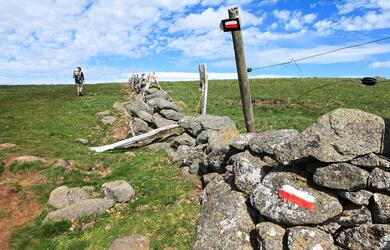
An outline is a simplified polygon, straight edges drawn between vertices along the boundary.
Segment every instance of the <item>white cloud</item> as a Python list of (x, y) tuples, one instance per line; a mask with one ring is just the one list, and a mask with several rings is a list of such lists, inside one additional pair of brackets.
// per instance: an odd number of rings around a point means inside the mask
[(326, 20), (322, 20), (315, 23), (314, 26), (319, 34), (323, 35), (327, 35), (331, 33), (334, 27), (334, 23), (332, 21)]
[(338, 29), (349, 31), (355, 31), (368, 30), (379, 29), (390, 28), (390, 11), (387, 11), (382, 13), (378, 13), (374, 11), (371, 11), (361, 16), (343, 17), (340, 20), (335, 28)]
[(281, 20), (286, 21), (290, 18), (290, 11), (286, 10), (275, 10), (272, 12), (275, 17)]
[(375, 62), (370, 64), (369, 68), (377, 69), (382, 68), (390, 68), (390, 61), (377, 61)]
[(340, 14), (347, 14), (356, 10), (357, 9), (384, 9), (382, 10), (390, 9), (390, 1), (386, 0), (344, 0), (342, 4), (338, 4), (336, 5)]
[(285, 29), (288, 30), (297, 30), (302, 29), (304, 28), (306, 24), (311, 24), (317, 17), (317, 15), (313, 13), (308, 13), (310, 14), (303, 15), (301, 11), (297, 11), (291, 12), (287, 10), (273, 10), (273, 15), (283, 23), (285, 24)]

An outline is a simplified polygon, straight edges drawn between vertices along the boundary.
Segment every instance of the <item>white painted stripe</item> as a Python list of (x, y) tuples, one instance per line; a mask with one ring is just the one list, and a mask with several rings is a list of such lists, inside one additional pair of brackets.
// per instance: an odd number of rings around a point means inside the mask
[(232, 25), (237, 24), (237, 21), (235, 20), (231, 21), (229, 21), (224, 24), (226, 25)]
[(297, 189), (289, 185), (284, 185), (282, 188), (282, 190), (286, 192), (294, 195), (300, 198), (309, 202), (315, 203), (315, 198), (307, 193)]

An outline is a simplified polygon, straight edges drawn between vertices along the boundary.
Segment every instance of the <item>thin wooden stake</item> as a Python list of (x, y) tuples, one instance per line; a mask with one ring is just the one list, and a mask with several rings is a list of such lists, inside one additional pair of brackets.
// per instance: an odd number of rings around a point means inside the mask
[[(244, 47), (243, 42), (242, 33), (239, 29), (238, 31), (232, 31), (232, 36), (234, 47), (236, 63), (239, 84), (240, 88), (241, 98), (243, 109), (245, 121), (247, 132), (255, 132), (255, 127), (253, 115), (253, 111), (251, 99), (251, 93), (246, 64), (245, 57)], [(239, 11), (237, 6), (228, 10), (229, 17), (230, 19), (235, 18), (239, 18)]]
[(202, 94), (201, 101), (201, 114), (206, 114), (207, 104), (208, 83), (208, 81), (207, 64), (200, 64), (199, 66), (200, 82)]

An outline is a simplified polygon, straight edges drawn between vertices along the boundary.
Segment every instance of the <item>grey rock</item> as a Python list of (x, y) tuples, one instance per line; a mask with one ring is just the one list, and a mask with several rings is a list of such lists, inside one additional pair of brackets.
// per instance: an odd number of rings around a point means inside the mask
[[(274, 172), (272, 171), (263, 178), (262, 184), (259, 184), (253, 192), (250, 198), (252, 205), (259, 211), (261, 215), (279, 224), (292, 225), (317, 224), (322, 223), (341, 214), (343, 207), (333, 193), (312, 188), (313, 187), (308, 186), (307, 176), (302, 176), (292, 172)], [(314, 200), (314, 204), (311, 206), (302, 206), (295, 202), (289, 200), (281, 195), (283, 190), (291, 189), (292, 186), (296, 191), (291, 191), (295, 194), (299, 191)]]
[(326, 187), (333, 189), (350, 191), (354, 191), (364, 189), (366, 185), (369, 174), (368, 172), (360, 168), (350, 164), (346, 163), (336, 163), (325, 167), (321, 167), (316, 169), (313, 177), (314, 182), (318, 185)]
[(235, 123), (228, 117), (224, 116), (205, 115), (201, 115), (196, 117), (186, 116), (184, 117), (179, 120), (179, 125), (184, 128), (188, 132), (196, 137), (204, 130), (209, 130), (218, 131), (226, 129), (236, 129)]
[(361, 156), (352, 160), (351, 163), (357, 166), (359, 166), (364, 167), (369, 169), (380, 168), (387, 170), (390, 170), (390, 161), (387, 157), (383, 156), (379, 156), (375, 154), (371, 153), (363, 156)]
[(155, 108), (156, 110), (171, 109), (177, 111), (179, 110), (176, 104), (163, 98), (157, 97), (159, 98), (154, 98), (147, 101), (147, 105), (148, 105)]
[(131, 185), (127, 182), (123, 180), (116, 180), (114, 181), (108, 182), (103, 184), (102, 186), (102, 190), (105, 195), (109, 198), (121, 203), (130, 201), (134, 196), (135, 195), (135, 191)]
[[(313, 158), (323, 162), (342, 162), (349, 161), (361, 155), (372, 153), (384, 153), (390, 151), (389, 142), (383, 141), (385, 128), (385, 120), (378, 116), (355, 109), (337, 109), (320, 117), (315, 124), (304, 130), (298, 137), (282, 147), (276, 152), (276, 156), (279, 162), (287, 165), (295, 161)], [(386, 146), (382, 145), (387, 142)]]
[(134, 152), (128, 151), (123, 154), (125, 155), (129, 158), (132, 158), (136, 156), (136, 154)]
[(165, 109), (160, 111), (160, 115), (162, 115), (164, 117), (169, 120), (179, 121), (180, 119), (184, 117), (184, 115), (174, 110), (169, 109)]
[(164, 142), (156, 142), (158, 143), (154, 143), (147, 146), (147, 148), (153, 151), (158, 151), (164, 149), (166, 149), (170, 147), (170, 143)]
[(214, 172), (215, 173), (212, 173), (206, 174), (202, 176), (204, 185), (205, 186), (209, 183), (215, 178), (218, 176), (219, 176), (219, 174)]
[(82, 188), (69, 188), (66, 186), (60, 186), (52, 191), (49, 198), (48, 203), (52, 206), (56, 208), (63, 208), (70, 205), (77, 203), (81, 201), (89, 198), (91, 196)]
[(155, 127), (159, 128), (171, 125), (176, 123), (176, 122), (166, 119), (161, 116), (157, 113), (153, 115), (153, 123), (157, 126)]
[(190, 175), (189, 171), (189, 167), (188, 166), (184, 166), (180, 168), (180, 172), (182, 176), (186, 176)]
[(361, 225), (362, 224), (371, 223), (372, 221), (371, 217), (371, 213), (366, 207), (362, 206), (363, 207), (352, 209), (348, 209), (343, 211), (342, 214), (334, 221), (339, 225), (348, 227)]
[(370, 189), (375, 190), (386, 190), (390, 192), (390, 172), (385, 171), (379, 168), (375, 168), (370, 174), (368, 180), (368, 185)]
[(273, 158), (269, 156), (265, 155), (265, 157), (264, 155), (262, 159), (266, 164), (267, 165), (273, 167), (275, 167), (279, 165), (279, 163)]
[(147, 132), (149, 129), (149, 127), (147, 123), (143, 120), (139, 118), (135, 117), (133, 119), (133, 129), (135, 134), (141, 134)]
[(116, 102), (113, 104), (113, 108), (120, 112), (123, 112), (125, 110), (125, 106), (123, 105), (126, 103)]
[(341, 228), (341, 225), (335, 222), (327, 222), (329, 223), (322, 224), (317, 226), (317, 228), (329, 234), (333, 234), (332, 235), (338, 230)]
[(226, 165), (225, 168), (226, 171), (232, 174), (233, 174), (233, 165)]
[(144, 111), (148, 113), (153, 113), (153, 109), (147, 105), (144, 101), (140, 100), (131, 105), (130, 108), (125, 107), (130, 111), (130, 112), (138, 116), (138, 114), (140, 111)]
[(234, 182), (237, 188), (241, 191), (247, 194), (251, 194), (260, 182), (267, 172), (265, 167), (265, 163), (258, 158), (252, 156), (250, 157), (243, 157), (238, 161), (233, 164), (234, 178)]
[(109, 248), (109, 250), (149, 250), (150, 248), (150, 243), (148, 239), (148, 238), (143, 235), (132, 235), (128, 236), (124, 236), (117, 239), (113, 242)]
[(53, 167), (60, 168), (65, 169), (63, 170), (69, 171), (73, 170), (73, 169), (75, 165), (75, 161), (73, 160), (68, 160), (60, 159), (56, 161), (53, 165)]
[(197, 231), (197, 237), (193, 250), (216, 249), (253, 249), (250, 240), (250, 233), (255, 227), (251, 217), (253, 211), (246, 206), (246, 197), (241, 193), (232, 189), (231, 178), (225, 179), (218, 175), (207, 185), (202, 194), (202, 213), (198, 222)]
[(83, 200), (79, 202), (51, 212), (46, 216), (43, 222), (44, 223), (51, 221), (69, 220), (81, 218), (87, 216), (103, 214), (106, 210), (110, 208), (114, 205), (114, 201), (110, 199), (86, 199), (88, 200)]
[(370, 199), (373, 194), (372, 192), (365, 190), (361, 190), (354, 192), (342, 191), (338, 192), (338, 195), (343, 198), (346, 199), (355, 204), (358, 205), (368, 206), (369, 204)]
[(110, 115), (110, 110), (105, 110), (107, 111), (102, 111), (95, 114), (95, 115), (100, 116), (106, 116)]
[(153, 116), (149, 113), (145, 111), (139, 111), (136, 115), (141, 119), (146, 122), (148, 123), (152, 123), (153, 120)]
[(390, 223), (390, 195), (388, 194), (376, 193), (372, 196), (371, 200), (372, 204), (372, 213), (374, 222), (381, 223)]
[(146, 93), (148, 94), (144, 96), (144, 99), (147, 101), (151, 99), (158, 98), (162, 98), (168, 100), (170, 99), (168, 93), (165, 91), (161, 90), (157, 90), (152, 93)]
[(201, 174), (201, 162), (202, 161), (198, 160), (193, 162), (192, 163), (189, 167), (189, 173), (194, 174)]
[(331, 250), (335, 250), (336, 248), (334, 244), (334, 241), (331, 235), (324, 232), (316, 228), (309, 227), (305, 226), (299, 226), (297, 227), (289, 228), (286, 230), (287, 236), (287, 244), (289, 250), (316, 249)]
[(241, 151), (245, 151), (244, 150), (249, 148), (249, 143), (252, 138), (253, 137), (257, 134), (254, 133), (245, 133), (241, 134), (233, 140), (232, 141), (230, 144), (230, 147), (237, 149)]
[(117, 117), (111, 116), (104, 116), (101, 120), (102, 123), (106, 125), (112, 125), (117, 121)]
[(257, 238), (258, 244), (258, 249), (262, 249), (266, 250), (270, 249), (275, 250), (283, 250), (283, 239), (285, 232), (284, 228), (278, 225), (268, 222), (263, 222), (256, 225)]
[(216, 133), (217, 133), (217, 131), (209, 130), (203, 130), (203, 131), (199, 133), (199, 134), (196, 138), (196, 143), (199, 144), (206, 144), (208, 143), (210, 138)]
[(390, 225), (386, 224), (364, 224), (360, 226), (353, 228), (343, 230), (335, 239), (338, 244), (347, 249), (363, 249), (367, 250), (390, 249)]
[(192, 147), (184, 145), (180, 145), (177, 150), (175, 156), (172, 160), (179, 163), (182, 167), (182, 165), (190, 166), (194, 161), (194, 160), (198, 160), (202, 158), (203, 156), (203, 152), (204, 148), (202, 146)]
[(265, 153), (272, 154), (286, 144), (287, 144), (293, 140), (299, 135), (298, 131), (291, 129), (280, 130), (268, 131), (258, 134), (253, 135), (249, 141), (249, 145), (250, 149), (257, 153)]
[(172, 145), (175, 149), (176, 148), (181, 145), (194, 146), (196, 145), (196, 142), (194, 138), (189, 135), (189, 134), (184, 132), (184, 133), (175, 138), (173, 142), (172, 141)]
[(89, 144), (89, 140), (81, 138), (77, 139), (76, 142), (78, 142), (80, 144), (84, 145), (88, 145)]

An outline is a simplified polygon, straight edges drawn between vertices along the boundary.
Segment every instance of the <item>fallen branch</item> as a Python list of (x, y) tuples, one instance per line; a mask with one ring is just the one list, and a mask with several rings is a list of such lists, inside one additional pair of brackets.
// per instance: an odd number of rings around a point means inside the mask
[(90, 150), (100, 153), (106, 151), (120, 148), (124, 148), (136, 143), (143, 141), (161, 132), (177, 128), (180, 126), (176, 123), (171, 125), (170, 125), (153, 130), (147, 133), (129, 138), (112, 144), (102, 146), (94, 147), (90, 147)]

